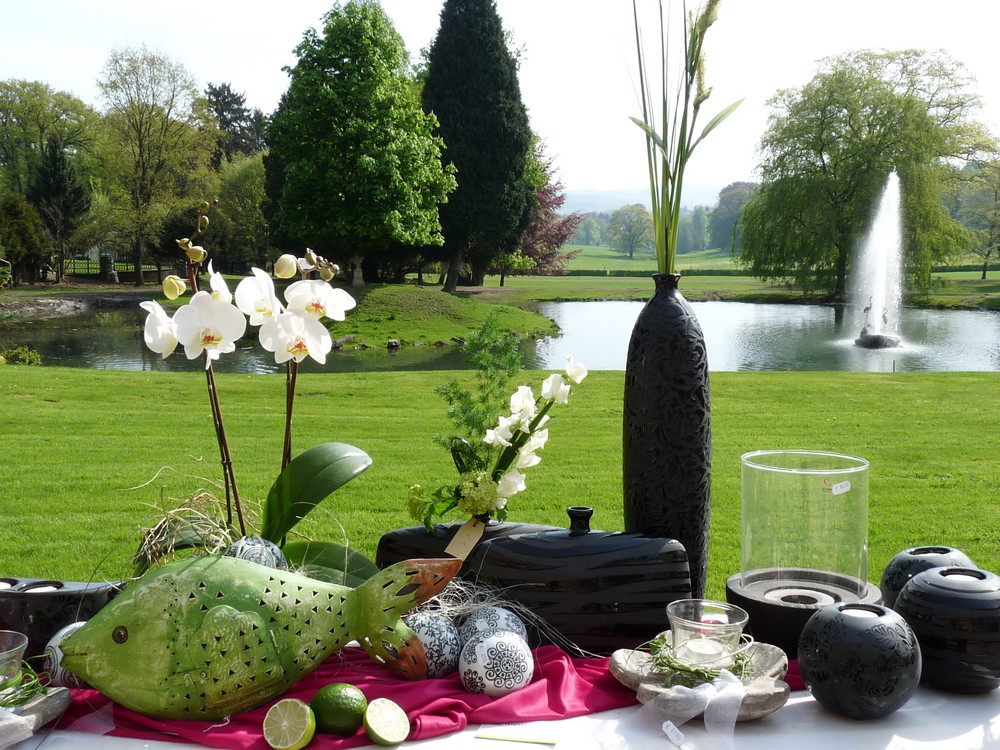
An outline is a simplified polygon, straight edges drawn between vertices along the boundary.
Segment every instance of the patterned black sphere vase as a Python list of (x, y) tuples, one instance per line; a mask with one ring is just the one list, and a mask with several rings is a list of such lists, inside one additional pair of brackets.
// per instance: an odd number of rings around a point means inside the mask
[(678, 290), (679, 274), (654, 274), (655, 293), (640, 313), (632, 332), (626, 362), (623, 413), (623, 475), (625, 531), (651, 537), (676, 538), (686, 549), (689, 560), (693, 598), (702, 598), (706, 583), (710, 504), (711, 454), (711, 425), (708, 364), (704, 335), (691, 307)]
[(931, 686), (950, 692), (972, 694), (989, 692), (1000, 686), (1000, 576), (976, 568), (960, 567), (939, 567), (924, 571), (913, 577), (900, 591), (894, 609), (905, 618), (916, 634), (922, 651), (924, 664), (923, 681)]
[(899, 614), (883, 606), (865, 603), (832, 604), (819, 610), (807, 622), (799, 639), (798, 654), (800, 672), (813, 697), (826, 709), (843, 716), (860, 720), (877, 719), (892, 713), (907, 702), (919, 684), (922, 666), (921, 653), (915, 633)]
[(936, 567), (976, 567), (969, 557), (959, 550), (944, 546), (922, 546), (904, 550), (893, 557), (884, 570), (880, 584), (883, 606), (893, 608), (899, 592), (912, 577), (926, 570)]

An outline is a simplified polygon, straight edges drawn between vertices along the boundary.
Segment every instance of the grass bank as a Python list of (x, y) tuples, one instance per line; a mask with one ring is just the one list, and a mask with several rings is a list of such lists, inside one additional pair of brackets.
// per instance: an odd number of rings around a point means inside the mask
[[(740, 569), (740, 454), (759, 448), (805, 448), (846, 452), (871, 460), (869, 578), (876, 583), (884, 564), (898, 551), (919, 544), (944, 544), (962, 549), (984, 568), (1000, 572), (1000, 516), (993, 508), (1000, 486), (995, 416), (1000, 409), (1000, 374), (994, 373), (713, 373), (713, 503), (709, 595), (723, 597), (725, 578)], [(149, 522), (155, 508), (207, 487), (219, 474), (203, 379), (195, 369), (188, 373), (121, 372), (11, 366), (0, 368), (0, 393), (7, 416), (0, 427), (0, 489), (4, 523), (0, 528), (0, 558), (5, 575), (82, 579), (125, 576), (140, 525)], [(417, 482), (433, 487), (455, 480), (451, 458), (430, 441), (433, 434), (451, 434), (443, 403), (431, 390), (453, 374), (464, 379), (469, 373), (403, 372), (307, 375), (299, 379), (295, 451), (332, 439), (360, 446), (374, 458), (374, 467), (331, 497), (301, 527), (316, 537), (348, 541), (370, 554), (383, 531), (411, 524), (405, 513), (406, 487)], [(622, 526), (620, 457), (622, 372), (595, 372), (580, 386), (568, 406), (559, 409), (540, 465), (527, 471), (527, 491), (511, 500), (512, 520), (563, 525), (566, 505), (593, 505), (595, 529), (619, 530)], [(251, 502), (264, 496), (277, 470), (281, 440), (283, 376), (219, 375), (218, 380), (242, 495)], [(524, 373), (521, 381), (536, 383), (544, 373)]]

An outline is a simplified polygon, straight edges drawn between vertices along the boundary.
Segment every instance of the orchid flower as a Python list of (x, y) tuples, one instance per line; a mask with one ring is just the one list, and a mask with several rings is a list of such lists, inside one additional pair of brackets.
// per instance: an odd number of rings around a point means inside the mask
[(144, 340), (149, 349), (165, 358), (174, 351), (178, 343), (175, 324), (173, 320), (164, 310), (160, 304), (154, 301), (148, 300), (140, 302), (140, 307), (150, 312), (145, 321), (144, 332)]
[(346, 317), (346, 311), (355, 308), (356, 302), (348, 293), (341, 289), (332, 287), (327, 282), (320, 280), (301, 280), (288, 286), (284, 295), (290, 311), (314, 316), (318, 318), (325, 316), (338, 321), (343, 321)]
[(575, 363), (574, 359), (572, 355), (568, 355), (566, 371), (567, 377), (575, 383), (579, 384), (588, 374), (587, 368), (581, 363)]
[(256, 326), (261, 325), (284, 309), (276, 295), (273, 281), (267, 273), (256, 267), (252, 268), (253, 276), (242, 279), (236, 288), (235, 297), (236, 306), (245, 314), (249, 316), (249, 324)]
[(236, 341), (244, 334), (246, 327), (246, 319), (240, 311), (227, 301), (216, 300), (213, 296), (214, 292), (199, 291), (191, 299), (189, 304), (179, 309), (174, 316), (177, 339), (184, 348), (186, 357), (191, 360), (206, 353), (206, 369), (222, 354), (234, 351)]
[(215, 272), (213, 270), (211, 261), (209, 261), (207, 268), (209, 275), (211, 294), (212, 299), (217, 302), (228, 304), (232, 303), (232, 295), (224, 278), (221, 273)]
[(298, 363), (309, 356), (320, 364), (325, 364), (326, 356), (332, 349), (332, 339), (327, 329), (317, 318), (290, 312), (282, 312), (267, 319), (260, 328), (259, 338), (263, 348), (274, 353), (276, 363), (281, 364), (291, 359)]

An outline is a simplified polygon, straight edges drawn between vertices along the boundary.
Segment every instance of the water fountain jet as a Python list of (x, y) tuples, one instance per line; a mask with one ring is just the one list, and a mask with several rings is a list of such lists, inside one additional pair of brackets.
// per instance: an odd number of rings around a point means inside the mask
[(899, 313), (902, 293), (901, 280), (902, 241), (899, 178), (893, 171), (888, 176), (873, 223), (856, 256), (852, 276), (852, 297), (856, 308), (868, 300), (860, 315), (860, 332), (854, 345), (873, 349), (898, 347), (902, 338), (898, 335)]

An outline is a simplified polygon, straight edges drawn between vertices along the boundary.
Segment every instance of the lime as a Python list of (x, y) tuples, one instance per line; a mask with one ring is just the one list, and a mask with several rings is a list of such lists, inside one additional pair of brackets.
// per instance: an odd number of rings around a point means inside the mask
[(410, 730), (409, 720), (404, 710), (395, 702), (386, 698), (377, 698), (369, 703), (363, 721), (366, 734), (374, 742), (381, 745), (393, 745), (401, 743), (408, 737)]
[(346, 736), (352, 735), (361, 727), (368, 702), (362, 691), (355, 686), (347, 683), (332, 683), (323, 687), (314, 694), (310, 704), (316, 718), (316, 727), (318, 731)]
[(312, 709), (304, 702), (298, 699), (289, 698), (278, 701), (267, 712), (263, 722), (263, 736), (268, 745), (275, 750), (302, 750), (312, 739), (316, 729), (316, 721)]

